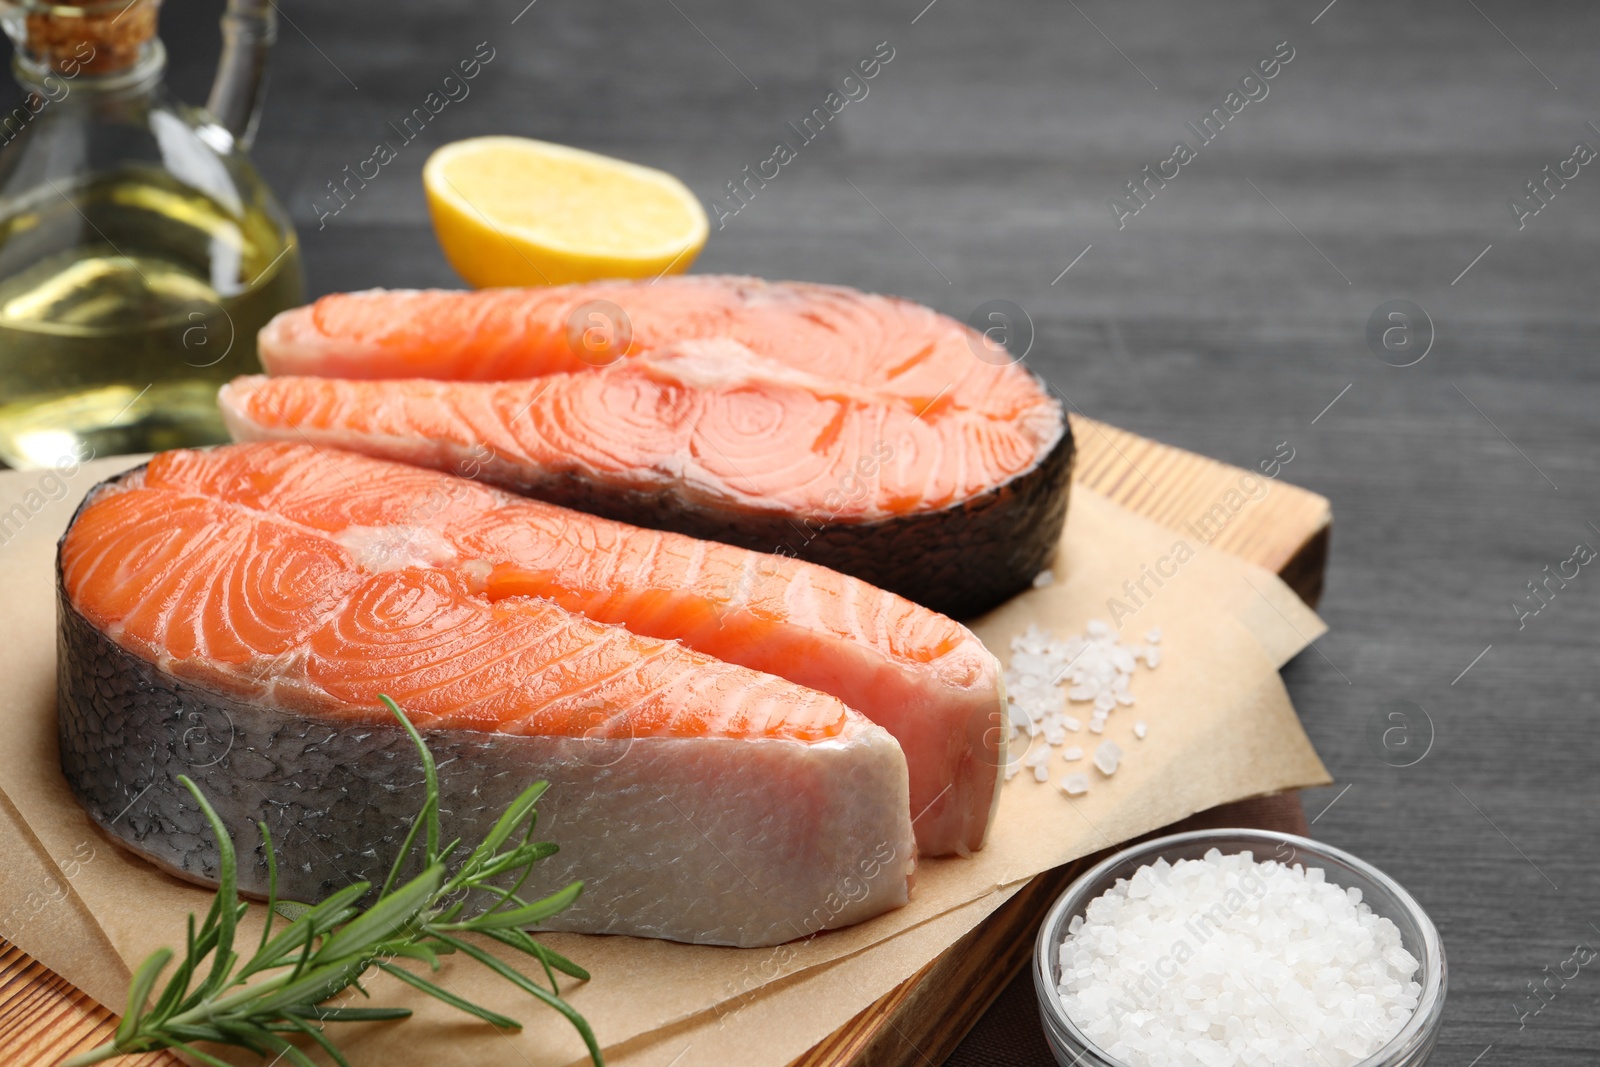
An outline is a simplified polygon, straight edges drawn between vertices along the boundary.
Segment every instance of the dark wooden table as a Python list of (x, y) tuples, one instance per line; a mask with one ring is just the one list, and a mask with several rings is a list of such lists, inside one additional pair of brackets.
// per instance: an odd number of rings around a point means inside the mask
[[(865, 4), (403, 0), (329, 5), (288, 0), (257, 158), (300, 225), (312, 290), (458, 284), (430, 235), (417, 172), (431, 147), (465, 135), (516, 133), (579, 145), (673, 170), (711, 205), (786, 138), (799, 153), (715, 233), (696, 269), (835, 281), (910, 296), (963, 318), (990, 299), (1024, 308), (1035, 334), (1028, 360), (1089, 415), (1251, 468), (1286, 442), (1294, 456), (1284, 475), (1332, 498), (1337, 524), (1323, 612), (1334, 630), (1286, 670), (1296, 704), (1339, 785), (1306, 796), (1315, 835), (1367, 857), (1406, 883), (1438, 922), (1449, 950), (1451, 988), (1438, 1064), (1588, 1065), (1600, 1058), (1600, 962), (1555, 979), (1578, 943), (1600, 946), (1600, 726), (1596, 726), (1600, 568), (1584, 567), (1521, 625), (1514, 604), (1585, 542), (1600, 550), (1600, 299), (1596, 299), (1600, 164), (1551, 181), (1545, 207), (1519, 220), (1509, 202), (1547, 167), (1570, 174), (1575, 141), (1600, 149), (1600, 8), (1497, 0), (1148, 3), (915, 0)], [(466, 99), (448, 105), (352, 203), (318, 229), (318, 199), (482, 43), (495, 51)], [(168, 0), (163, 21), (178, 92), (202, 100), (215, 52), (215, 3)], [(1380, 304), (1403, 298), (1425, 308), (1434, 342), (1422, 360), (1369, 347), (1366, 324)], [(1190, 131), (1284, 40), (1294, 56), (1208, 144)], [(792, 132), (843, 80), (885, 40), (894, 58), (807, 144)], [(1148, 165), (1157, 174), (1182, 138), (1197, 151), (1120, 230), (1110, 202)], [(994, 1063), (992, 1028), (1032, 1021), (993, 1013), (949, 1062)], [(1410, 351), (1421, 352), (1430, 329), (1418, 319)], [(1383, 732), (1405, 713), (1410, 733)]]

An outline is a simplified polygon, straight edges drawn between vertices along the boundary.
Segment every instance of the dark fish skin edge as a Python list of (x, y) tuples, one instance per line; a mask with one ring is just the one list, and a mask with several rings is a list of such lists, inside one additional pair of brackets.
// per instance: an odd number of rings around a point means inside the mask
[[(763, 773), (786, 741), (747, 750), (749, 775), (716, 775), (671, 739), (526, 737), (461, 730), (423, 730), (440, 770), (442, 835), (475, 845), (523, 788), (540, 778), (552, 783), (540, 805), (535, 840), (555, 840), (564, 849), (540, 863), (523, 893), (528, 900), (583, 878), (584, 894), (545, 928), (639, 935), (710, 944), (767, 945), (862, 920), (904, 901), (907, 885), (889, 874), (915, 860), (907, 822), (901, 840), (850, 840), (836, 847), (814, 831), (841, 819), (854, 791)], [(238, 851), (240, 893), (264, 899), (268, 889), (266, 861), (255, 822), (264, 820), (273, 834), (282, 899), (313, 902), (358, 879), (381, 885), (426, 794), (421, 764), (410, 738), (377, 708), (369, 721), (328, 720), (252, 704), (173, 676), (115, 644), (75, 608), (61, 583), (58, 546), (58, 734), (60, 763), (68, 785), (93, 822), (117, 843), (186, 881), (215, 885), (220, 853), (204, 816), (177, 777), (192, 778), (230, 830)], [(794, 849), (769, 814), (787, 809), (794, 787), (829, 794), (797, 831), (832, 850)], [(865, 875), (872, 897), (817, 909), (817, 885)], [(618, 869), (596, 869), (584, 860), (584, 842), (609, 837)], [(640, 896), (639, 872), (655, 872), (657, 895)], [(722, 845), (684, 828), (685, 822), (721, 835)], [(755, 887), (741, 866), (761, 879)]]
[(972, 498), (940, 510), (913, 513), (870, 522), (811, 519), (784, 513), (731, 509), (686, 501), (676, 488), (655, 492), (623, 491), (590, 478), (582, 471), (552, 472), (530, 483), (523, 468), (493, 460), (483, 465), (480, 479), (517, 493), (633, 525), (666, 530), (758, 551), (792, 556), (848, 574), (958, 620), (977, 617), (1030, 588), (1033, 580), (1051, 561), (1065, 526), (1076, 444), (1060, 402), (1062, 435), (1047, 455), (1032, 468)]
[[(339, 728), (269, 712), (177, 680), (111, 642), (78, 612), (58, 583), (58, 735), (62, 770), (71, 789), (94, 821), (118, 842), (188, 880), (215, 885), (220, 855), (204, 816), (176, 778), (184, 774), (194, 780), (222, 817), (239, 846), (241, 889), (264, 897), (266, 865), (252, 825), (258, 818), (267, 822), (281, 853), (297, 851), (295, 837), (310, 833), (321, 855), (314, 877), (291, 863), (280, 868), (280, 889), (284, 898), (312, 901), (359, 878), (382, 880), (386, 870), (372, 857), (348, 855), (318, 824), (365, 827), (367, 840), (388, 845), (390, 863), (424, 797), (421, 766), (411, 743), (399, 726), (377, 723)], [(354, 778), (328, 796), (317, 784), (338, 777), (338, 769), (364, 757), (384, 767), (381, 776)], [(289, 776), (305, 785), (296, 799), (282, 788)]]

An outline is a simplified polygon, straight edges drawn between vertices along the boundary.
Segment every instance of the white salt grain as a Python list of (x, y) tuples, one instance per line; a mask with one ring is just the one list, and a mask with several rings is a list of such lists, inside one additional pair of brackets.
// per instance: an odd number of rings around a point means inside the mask
[(1135, 722), (1133, 726), (1133, 731), (1136, 737), (1142, 740), (1147, 736), (1147, 723), (1141, 720)]
[(1100, 744), (1096, 750), (1094, 757), (1095, 766), (1104, 774), (1108, 776), (1113, 775), (1117, 770), (1123, 753), (1120, 747), (1114, 742), (1108, 740)]
[(1249, 852), (1225, 856), (1213, 848), (1202, 860), (1158, 861), (1119, 881), (1074, 918), (1059, 949), (1059, 992), (1064, 1010), (1085, 1035), (1112, 1057), (1136, 1067), (1350, 1067), (1375, 1052), (1407, 1023), (1419, 1002), (1418, 961), (1404, 949), (1398, 929), (1349, 892), (1327, 881), (1322, 870), (1255, 861)]
[(1084, 795), (1088, 789), (1088, 779), (1086, 773), (1076, 772), (1065, 776), (1061, 782), (1062, 789), (1070, 796)]
[[(1109, 716), (1119, 708), (1136, 703), (1130, 687), (1133, 675), (1160, 662), (1159, 630), (1151, 630), (1142, 644), (1122, 644), (1121, 636), (1102, 620), (1091, 620), (1082, 632), (1063, 639), (1033, 624), (1011, 639), (1012, 658), (1005, 672), (1006, 722), (1011, 732), (1010, 757), (1004, 772), (1007, 780), (1028, 769), (1040, 782), (1045, 753), (1038, 747), (1061, 748), (1070, 734), (1082, 731), (1086, 723), (1081, 714), (1066, 714), (1070, 706), (1088, 704), (1087, 730), (1100, 736), (1107, 731)], [(1022, 735), (1026, 743), (1018, 743), (1016, 735)]]
[(1042, 589), (1054, 584), (1055, 577), (1051, 569), (1045, 569), (1034, 577), (1032, 584), (1035, 589)]
[(1082, 759), (1084, 754), (1083, 749), (1078, 746), (1070, 746), (1063, 751), (1062, 756), (1065, 761), (1076, 761)]

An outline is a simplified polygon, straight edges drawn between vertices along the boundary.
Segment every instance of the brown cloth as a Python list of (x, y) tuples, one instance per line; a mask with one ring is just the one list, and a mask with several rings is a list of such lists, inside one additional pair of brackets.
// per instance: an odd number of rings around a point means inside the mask
[[(946, 1067), (1057, 1067), (1057, 1062), (1045, 1041), (1030, 963), (1010, 982), (946, 1061)], [(1194, 830), (1228, 828), (1261, 828), (1302, 835), (1308, 834), (1308, 824), (1297, 792), (1288, 792), (1223, 805), (1201, 812), (1148, 837)]]

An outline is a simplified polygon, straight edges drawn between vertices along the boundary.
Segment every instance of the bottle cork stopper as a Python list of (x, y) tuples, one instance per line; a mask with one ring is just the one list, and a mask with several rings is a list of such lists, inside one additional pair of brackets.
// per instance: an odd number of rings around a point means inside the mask
[(79, 5), (51, 4), (32, 5), (26, 9), (24, 51), (27, 57), (42, 68), (66, 75), (112, 73), (133, 67), (156, 32), (160, 0), (114, 0)]

